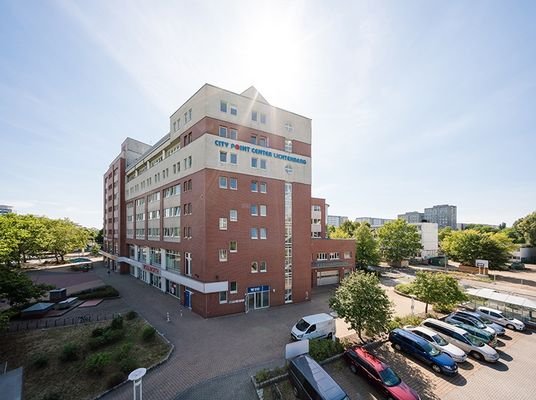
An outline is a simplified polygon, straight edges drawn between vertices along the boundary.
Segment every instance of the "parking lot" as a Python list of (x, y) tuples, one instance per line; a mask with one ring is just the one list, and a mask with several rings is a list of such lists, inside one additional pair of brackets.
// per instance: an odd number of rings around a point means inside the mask
[[(395, 351), (388, 342), (379, 346), (372, 351), (390, 365), (406, 383), (417, 391), (423, 400), (459, 400), (506, 399), (527, 400), (535, 398), (536, 383), (533, 377), (533, 367), (536, 356), (536, 334), (507, 331), (507, 335), (499, 340), (497, 350), (500, 355), (499, 361), (493, 364), (477, 361), (470, 358), (465, 363), (459, 364), (459, 374), (454, 377), (448, 377), (434, 373), (431, 369), (406, 355)], [(338, 364), (326, 365), (326, 369), (349, 395), (351, 399), (383, 399), (380, 395), (362, 378), (351, 373), (349, 369)]]

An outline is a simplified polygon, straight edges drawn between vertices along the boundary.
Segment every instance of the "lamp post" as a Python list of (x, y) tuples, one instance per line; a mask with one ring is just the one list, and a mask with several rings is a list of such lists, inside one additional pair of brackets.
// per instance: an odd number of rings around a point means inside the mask
[(139, 387), (139, 400), (142, 400), (143, 391), (142, 388), (142, 379), (143, 377), (146, 373), (146, 368), (138, 368), (130, 373), (127, 379), (133, 382), (133, 400), (137, 400), (137, 395), (138, 389)]

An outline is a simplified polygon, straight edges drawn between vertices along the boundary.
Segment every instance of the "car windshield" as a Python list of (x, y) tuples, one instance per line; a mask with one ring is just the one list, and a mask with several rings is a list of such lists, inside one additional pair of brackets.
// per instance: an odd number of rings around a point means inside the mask
[(439, 354), (441, 352), (435, 348), (427, 342), (422, 344), (425, 351), (426, 352), (432, 356), (435, 356)]
[(434, 335), (432, 338), (438, 345), (442, 346), (446, 346), (448, 343), (442, 337), (438, 335)]
[(484, 345), (484, 343), (482, 341), (475, 337), (471, 335), (465, 335), (466, 339), (468, 339), (471, 343), (473, 345), (479, 347), (483, 347)]
[(301, 331), (304, 332), (308, 329), (309, 325), (305, 320), (301, 319), (296, 325), (296, 328)]
[(395, 372), (390, 368), (387, 368), (379, 372), (382, 381), (385, 385), (389, 387), (398, 385), (401, 381), (401, 380)]
[(475, 326), (480, 329), (485, 329), (486, 327), (486, 325), (479, 321), (475, 319), (474, 322)]

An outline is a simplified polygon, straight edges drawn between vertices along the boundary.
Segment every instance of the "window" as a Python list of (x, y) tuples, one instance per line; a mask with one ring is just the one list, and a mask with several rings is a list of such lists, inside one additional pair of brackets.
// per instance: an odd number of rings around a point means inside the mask
[(266, 114), (261, 113), (260, 116), (260, 123), (262, 124), (266, 124)]
[(180, 194), (181, 187), (180, 184), (171, 187), (164, 190), (164, 198), (165, 198), (173, 196)]
[(175, 132), (177, 129), (177, 123), (175, 120), (173, 123), (173, 131)]
[(312, 211), (315, 212), (321, 212), (321, 208), (320, 205), (313, 205), (312, 207)]
[(260, 168), (262, 169), (266, 169), (267, 167), (267, 160), (265, 159), (260, 159)]
[(318, 253), (317, 256), (317, 260), (327, 260), (328, 258), (328, 254), (324, 252), (320, 253)]
[(223, 101), (220, 101), (220, 111), (226, 113), (227, 113), (227, 102)]
[(226, 189), (227, 189), (227, 177), (220, 176), (219, 179), (219, 188)]
[(238, 218), (237, 215), (237, 210), (231, 209), (233, 210), (230, 210), (229, 218), (231, 222), (236, 222)]
[(292, 152), (293, 150), (293, 145), (292, 140), (286, 139), (285, 140), (285, 151), (288, 152)]
[(258, 182), (256, 181), (251, 181), (251, 183), (250, 188), (252, 192), (257, 192), (258, 190)]
[(251, 116), (251, 120), (253, 121), (257, 121), (257, 111), (252, 111)]
[(330, 253), (329, 256), (330, 260), (335, 260), (339, 259), (339, 253), (337, 252), (332, 252), (334, 253)]
[(294, 130), (293, 126), (290, 122), (286, 122), (288, 123), (285, 123), (285, 128), (287, 131), (288, 132), (293, 132)]
[(227, 261), (228, 258), (227, 249), (219, 249), (219, 260), (220, 262), (224, 262)]
[(260, 136), (258, 142), (259, 146), (267, 147), (267, 138), (263, 136)]
[(222, 230), (227, 230), (227, 218), (219, 218), (219, 229)]
[(251, 228), (250, 231), (250, 235), (251, 239), (258, 239), (258, 232), (257, 228)]
[(261, 261), (260, 264), (259, 268), (260, 272), (266, 272), (267, 270), (267, 265), (266, 261)]
[(191, 275), (192, 259), (191, 253), (187, 252), (185, 252), (184, 255), (184, 260), (185, 264), (184, 273), (189, 276)]
[(250, 143), (253, 144), (257, 144), (257, 136), (255, 135), (251, 135), (250, 138)]
[(236, 252), (237, 252), (237, 241), (230, 241), (229, 244), (229, 250), (231, 253)]
[(219, 302), (220, 304), (227, 303), (227, 292), (225, 291), (221, 291), (223, 292), (219, 292)]
[(179, 273), (180, 273), (180, 253), (171, 250), (167, 250), (166, 253), (166, 269), (172, 271)]
[(345, 251), (344, 254), (344, 259), (351, 259), (351, 252), (349, 251)]
[(257, 206), (256, 204), (252, 204), (251, 206), (250, 204), (250, 213), (252, 216), (256, 216), (258, 215), (258, 211)]
[(267, 239), (267, 232), (266, 228), (260, 228), (260, 239)]
[(222, 126), (220, 126), (219, 129), (219, 136), (221, 137), (225, 137), (226, 139), (227, 135), (227, 128)]
[(229, 188), (232, 190), (237, 190), (238, 182), (237, 183), (237, 178), (230, 178), (229, 181)]
[(254, 157), (252, 157), (251, 160), (251, 167), (254, 168), (258, 168), (258, 158)]
[(237, 106), (232, 104), (230, 106), (230, 114), (236, 116), (237, 114)]
[(265, 182), (261, 182), (260, 185), (260, 192), (263, 193), (267, 193), (267, 184)]
[(220, 150), (219, 156), (220, 162), (227, 162), (227, 152), (221, 151)]
[(230, 281), (230, 293), (233, 294), (237, 293), (237, 283), (236, 281), (232, 281), (231, 283)]
[(230, 163), (233, 164), (237, 164), (237, 154), (235, 153), (231, 153), (230, 156)]
[(232, 128), (230, 128), (229, 131), (229, 138), (235, 140), (237, 140), (237, 130)]
[(257, 273), (258, 271), (258, 263), (255, 261), (254, 260), (251, 264), (251, 273)]
[(265, 205), (260, 205), (259, 208), (259, 212), (260, 216), (266, 216), (267, 214), (267, 206)]

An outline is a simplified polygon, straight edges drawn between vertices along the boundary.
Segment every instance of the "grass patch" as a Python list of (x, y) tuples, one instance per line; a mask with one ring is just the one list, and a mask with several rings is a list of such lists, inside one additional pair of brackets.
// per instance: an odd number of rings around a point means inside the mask
[[(7, 361), (11, 370), (21, 366), (25, 367), (24, 391), (26, 400), (59, 399), (77, 399), (82, 400), (91, 399), (109, 388), (121, 383), (126, 377), (128, 369), (141, 366), (148, 367), (163, 359), (169, 350), (169, 345), (157, 335), (149, 342), (142, 341), (140, 333), (148, 325), (142, 320), (137, 318), (129, 321), (123, 321), (122, 328), (112, 330), (109, 322), (100, 322), (75, 326), (6, 334), (2, 338), (2, 345), (0, 349), (0, 359)], [(89, 344), (92, 340), (103, 336), (105, 332), (122, 332), (121, 337), (115, 341), (109, 342), (92, 349)], [(65, 362), (60, 360), (68, 344), (70, 348), (66, 351), (71, 355), (74, 348), (78, 359)], [(102, 334), (92, 338), (92, 332), (100, 327)]]
[(395, 289), (401, 293), (408, 295), (414, 294), (413, 291), (414, 291), (414, 287), (412, 283), (400, 283), (395, 286)]
[(100, 298), (105, 298), (118, 297), (119, 293), (116, 289), (109, 285), (104, 286), (96, 288), (88, 289), (71, 295), (74, 297), (78, 297), (81, 300), (95, 299)]

